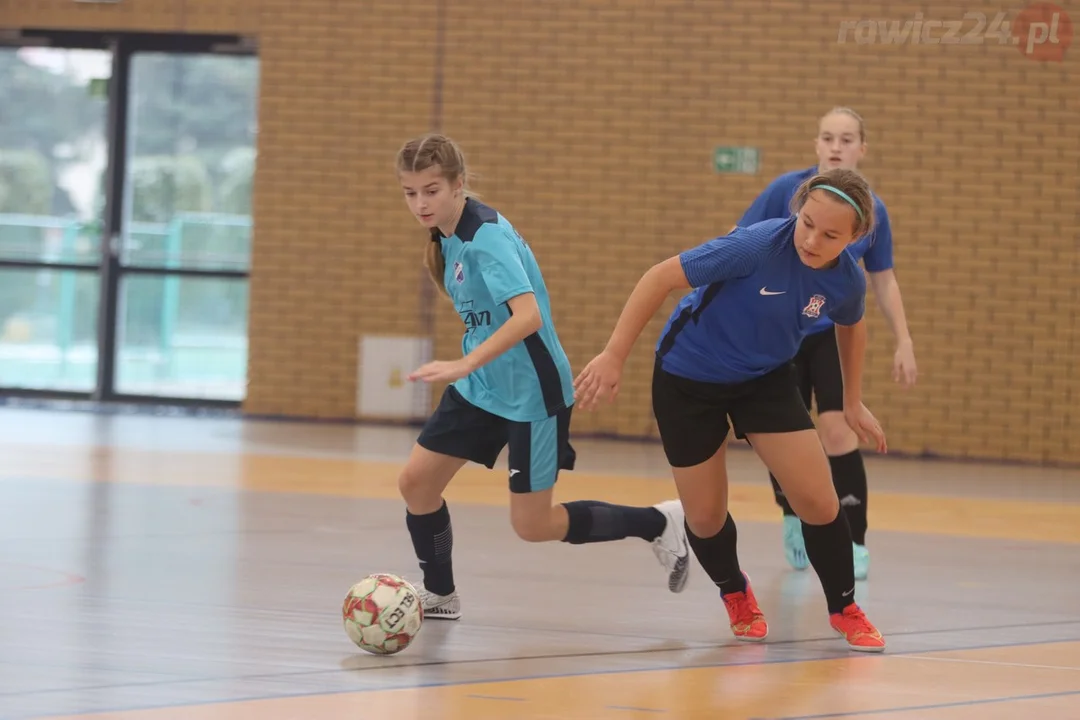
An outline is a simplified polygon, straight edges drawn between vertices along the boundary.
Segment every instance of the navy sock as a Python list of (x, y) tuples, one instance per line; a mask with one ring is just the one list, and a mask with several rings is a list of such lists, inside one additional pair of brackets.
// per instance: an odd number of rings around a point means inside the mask
[(868, 484), (865, 468), (861, 451), (857, 449), (845, 455), (829, 457), (834, 485), (850, 527), (851, 536), (855, 543), (865, 546), (868, 523), (867, 516)]
[(745, 577), (740, 568), (737, 555), (737, 528), (734, 520), (729, 512), (724, 525), (716, 535), (708, 538), (699, 538), (687, 525), (686, 529), (689, 544), (702, 567), (723, 594), (746, 591)]
[(822, 584), (830, 614), (838, 613), (854, 602), (854, 593), (855, 585), (852, 540), (845, 513), (841, 508), (833, 521), (826, 525), (809, 525), (803, 521), (802, 526), (807, 556)]
[(433, 513), (422, 515), (415, 515), (407, 511), (406, 522), (420, 567), (423, 573), (425, 589), (438, 595), (449, 595), (455, 591), (452, 564), (453, 535), (450, 515), (445, 500), (440, 508)]
[(651, 507), (642, 508), (614, 505), (598, 501), (571, 501), (563, 504), (567, 511), (569, 519), (569, 527), (563, 542), (571, 544), (585, 544), (619, 540), (629, 537), (637, 537), (651, 542), (663, 533), (667, 524), (667, 517), (655, 508)]

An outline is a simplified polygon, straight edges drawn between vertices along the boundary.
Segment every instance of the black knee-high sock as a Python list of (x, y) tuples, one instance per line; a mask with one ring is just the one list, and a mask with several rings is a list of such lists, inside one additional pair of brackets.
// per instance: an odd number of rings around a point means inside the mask
[(569, 526), (567, 534), (563, 541), (570, 544), (586, 544), (619, 540), (629, 537), (636, 537), (651, 541), (660, 536), (665, 530), (667, 523), (667, 517), (654, 507), (633, 507), (614, 505), (597, 501), (571, 501), (563, 504), (567, 511), (569, 519)]
[(775, 477), (770, 473), (769, 478), (773, 489), (775, 502), (782, 510), (784, 516), (797, 516), (792, 508)]
[(737, 555), (737, 530), (735, 522), (729, 512), (725, 524), (717, 534), (708, 538), (699, 538), (687, 525), (686, 530), (689, 544), (702, 567), (723, 594), (746, 591), (745, 578), (740, 568)]
[(835, 488), (848, 520), (853, 541), (865, 546), (868, 523), (867, 514), (868, 486), (865, 468), (861, 451), (857, 449), (847, 454), (829, 457), (830, 464)]
[(424, 578), (424, 586), (428, 591), (440, 595), (450, 595), (455, 589), (452, 565), (453, 534), (450, 515), (445, 500), (440, 509), (433, 513), (422, 515), (415, 515), (407, 511), (406, 522)]
[(803, 521), (802, 526), (807, 556), (822, 584), (830, 614), (838, 613), (854, 602), (854, 591), (855, 587), (853, 550), (851, 536), (845, 513), (841, 509), (834, 520), (826, 525), (810, 525)]

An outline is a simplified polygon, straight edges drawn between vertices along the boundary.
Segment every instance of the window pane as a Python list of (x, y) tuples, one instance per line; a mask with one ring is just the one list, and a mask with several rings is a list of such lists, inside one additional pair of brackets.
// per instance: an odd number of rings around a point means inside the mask
[(246, 394), (247, 351), (248, 281), (244, 279), (136, 275), (123, 277), (120, 292), (116, 387), (119, 393), (207, 399), (242, 400)]
[(98, 360), (97, 343), (98, 300), (100, 291), (98, 272), (91, 271), (9, 268), (0, 268), (0, 387), (88, 392), (95, 387)]
[(133, 57), (125, 209), (125, 228), (121, 256), (122, 264), (149, 267), (248, 270), (250, 262), (251, 218), (251, 191), (256, 154), (258, 58), (141, 52)]
[(111, 72), (111, 55), (108, 51), (43, 48), (0, 48), (0, 259), (27, 261), (100, 263), (104, 181), (108, 153), (106, 137), (107, 96), (104, 90)]

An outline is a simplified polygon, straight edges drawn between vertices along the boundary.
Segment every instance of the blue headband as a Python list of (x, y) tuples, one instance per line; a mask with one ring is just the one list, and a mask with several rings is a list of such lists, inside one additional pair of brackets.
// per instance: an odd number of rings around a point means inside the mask
[(848, 202), (854, 209), (861, 220), (865, 219), (861, 210), (855, 202), (849, 195), (837, 188), (830, 185), (821, 184), (811, 188), (811, 190), (818, 189), (824, 189), (832, 192)]

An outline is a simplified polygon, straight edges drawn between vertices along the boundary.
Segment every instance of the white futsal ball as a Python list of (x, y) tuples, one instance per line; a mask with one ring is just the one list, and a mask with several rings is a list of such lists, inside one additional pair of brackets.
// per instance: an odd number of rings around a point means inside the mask
[(423, 622), (423, 612), (419, 595), (414, 587), (401, 577), (392, 574), (378, 573), (368, 576), (350, 588), (343, 605), (343, 622), (348, 637), (361, 649), (374, 654), (388, 655), (397, 653), (407, 648), (419, 631)]

